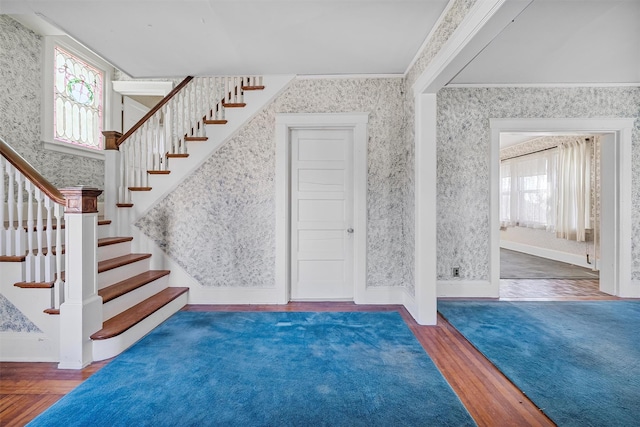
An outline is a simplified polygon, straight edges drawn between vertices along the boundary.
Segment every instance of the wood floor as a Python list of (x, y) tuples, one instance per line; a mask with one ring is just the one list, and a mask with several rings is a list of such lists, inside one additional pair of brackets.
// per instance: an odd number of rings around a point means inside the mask
[[(553, 422), (547, 417), (443, 318), (439, 316), (437, 326), (419, 326), (402, 306), (367, 306), (348, 303), (291, 303), (283, 306), (267, 305), (261, 306), (251, 305), (215, 306), (188, 305), (183, 310), (191, 311), (399, 311), (412, 331), (455, 391), (478, 425), (483, 426), (554, 426)], [(22, 426), (109, 362), (97, 362), (80, 371), (70, 370), (58, 370), (55, 363), (0, 363), (0, 426)], [(573, 281), (527, 280), (525, 284), (514, 280), (506, 280), (501, 283), (502, 290), (501, 299), (516, 300), (618, 299), (597, 291), (597, 281)], [(531, 290), (537, 287), (541, 291), (537, 293)]]

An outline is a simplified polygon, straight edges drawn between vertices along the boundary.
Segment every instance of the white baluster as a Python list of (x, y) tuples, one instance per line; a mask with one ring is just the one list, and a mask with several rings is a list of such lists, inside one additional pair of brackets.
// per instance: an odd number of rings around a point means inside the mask
[(238, 78), (237, 83), (237, 85), (235, 89), (238, 97), (238, 101), (239, 103), (243, 103), (244, 101), (244, 92), (242, 88), (243, 84), (243, 82), (242, 78)]
[(16, 168), (15, 178), (17, 183), (17, 216), (16, 221), (17, 225), (15, 233), (15, 254), (21, 256), (25, 254), (25, 231), (23, 227), (24, 217), (23, 213), (24, 203), (24, 184), (25, 178)]
[(34, 282), (44, 282), (44, 272), (43, 239), (44, 229), (42, 198), (43, 200), (43, 195), (40, 189), (36, 188), (34, 194), (37, 203), (36, 218), (36, 225), (37, 255), (35, 256), (34, 273)]
[(163, 160), (163, 170), (166, 170), (167, 166), (166, 158), (165, 158), (167, 151), (172, 149), (172, 138), (171, 140), (173, 122), (172, 118), (171, 109), (167, 107), (164, 111), (163, 124), (164, 135), (163, 142), (160, 155)]
[(186, 153), (186, 143), (183, 137), (186, 135), (187, 125), (187, 98), (186, 93), (183, 93), (181, 99), (180, 113), (181, 117), (181, 121), (179, 130), (180, 146), (180, 153)]
[(211, 77), (207, 77), (205, 83), (205, 94), (206, 96), (204, 97), (205, 101), (205, 115), (206, 119), (210, 119), (212, 118), (212, 114), (211, 113), (212, 109), (211, 108), (214, 104), (211, 99), (212, 92), (211, 87)]
[(27, 179), (25, 188), (27, 193), (27, 251), (25, 262), (25, 282), (34, 282), (35, 260), (34, 255), (34, 224), (33, 199), (34, 185)]
[(7, 206), (7, 201), (5, 193), (5, 166), (9, 164), (0, 155), (0, 202), (3, 204), (0, 207), (0, 255), (7, 255), (5, 242), (6, 238), (7, 231), (5, 227), (5, 206)]
[(143, 171), (144, 187), (148, 186), (148, 170), (153, 169), (153, 144), (154, 140), (153, 135), (153, 127), (151, 122), (146, 125), (146, 135), (144, 147), (144, 166)]
[[(54, 233), (53, 230), (53, 211), (52, 211), (54, 202), (47, 196), (44, 199), (44, 204), (46, 211), (46, 254), (44, 258), (44, 281), (50, 282), (54, 281), (54, 256), (53, 251), (54, 247), (53, 238)], [(60, 252), (55, 255), (62, 255)]]
[(129, 141), (127, 160), (128, 158), (128, 175), (129, 177), (126, 185), (123, 190), (125, 193), (125, 197), (126, 203), (131, 203), (131, 193), (127, 188), (134, 185), (135, 177), (135, 161), (134, 154), (135, 146), (132, 141)]
[(144, 135), (140, 135), (134, 142), (136, 146), (135, 157), (136, 155), (136, 180), (135, 187), (142, 187), (142, 170), (144, 169), (144, 165), (142, 163), (144, 160), (144, 153), (142, 149), (142, 145), (144, 141)]
[(56, 220), (56, 246), (55, 269), (54, 296), (54, 307), (58, 309), (64, 301), (64, 283), (61, 278), (63, 269), (62, 254), (62, 247), (64, 234), (62, 231), (62, 219), (64, 215), (64, 210), (62, 205), (56, 204), (54, 206), (54, 213)]
[(162, 170), (161, 164), (160, 149), (160, 144), (161, 134), (160, 113), (157, 113), (154, 120), (154, 138), (153, 157), (152, 168), (155, 170)]
[(7, 163), (7, 171), (9, 180), (8, 185), (7, 198), (8, 220), (9, 221), (8, 228), (6, 232), (6, 254), (12, 256), (17, 254), (14, 253), (15, 235), (14, 225), (15, 202), (14, 179), (14, 169), (11, 164)]
[(262, 86), (263, 84), (263, 77), (261, 76), (258, 77), (258, 82), (257, 86)]
[(125, 186), (125, 179), (127, 172), (127, 163), (126, 159), (128, 151), (127, 149), (128, 143), (127, 141), (126, 143), (120, 146), (121, 154), (119, 160), (120, 164), (118, 180), (118, 188), (117, 203), (125, 203), (125, 194), (124, 190)]

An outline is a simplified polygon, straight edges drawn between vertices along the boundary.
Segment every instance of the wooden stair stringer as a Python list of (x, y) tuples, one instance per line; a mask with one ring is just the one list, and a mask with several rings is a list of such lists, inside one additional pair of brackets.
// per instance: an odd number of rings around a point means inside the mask
[(247, 91), (244, 95), (246, 107), (229, 109), (225, 112), (228, 123), (224, 125), (206, 125), (206, 134), (209, 140), (204, 143), (191, 144), (188, 146), (189, 156), (177, 159), (171, 159), (168, 168), (172, 174), (162, 175), (149, 175), (149, 186), (153, 189), (149, 191), (138, 191), (131, 194), (133, 204), (129, 219), (134, 222), (143, 215), (152, 207), (172, 191), (199, 167), (220, 147), (231, 139), (254, 117), (263, 110), (293, 82), (295, 75), (264, 76), (264, 90)]

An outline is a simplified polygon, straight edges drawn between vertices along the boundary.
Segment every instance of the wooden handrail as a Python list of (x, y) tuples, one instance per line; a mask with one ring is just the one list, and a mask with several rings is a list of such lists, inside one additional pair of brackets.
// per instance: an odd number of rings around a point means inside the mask
[(193, 79), (193, 76), (188, 76), (179, 84), (157, 104), (144, 116), (121, 137), (120, 137), (116, 143), (118, 147), (138, 129), (151, 117), (159, 110), (173, 97), (184, 87)]
[(62, 205), (66, 205), (66, 200), (62, 193), (45, 178), (18, 153), (1, 138), (0, 139), (0, 153), (17, 169), (29, 180), (34, 184), (50, 198), (55, 202)]

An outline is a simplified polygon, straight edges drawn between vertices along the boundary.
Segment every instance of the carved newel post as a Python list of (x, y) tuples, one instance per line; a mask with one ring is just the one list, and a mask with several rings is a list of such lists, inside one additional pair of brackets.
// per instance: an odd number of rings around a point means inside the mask
[(64, 302), (60, 307), (60, 362), (58, 366), (61, 369), (80, 369), (93, 362), (91, 335), (102, 328), (102, 299), (97, 293), (97, 197), (103, 192), (95, 188), (83, 187), (60, 189), (66, 200), (65, 213), (65, 269)]

